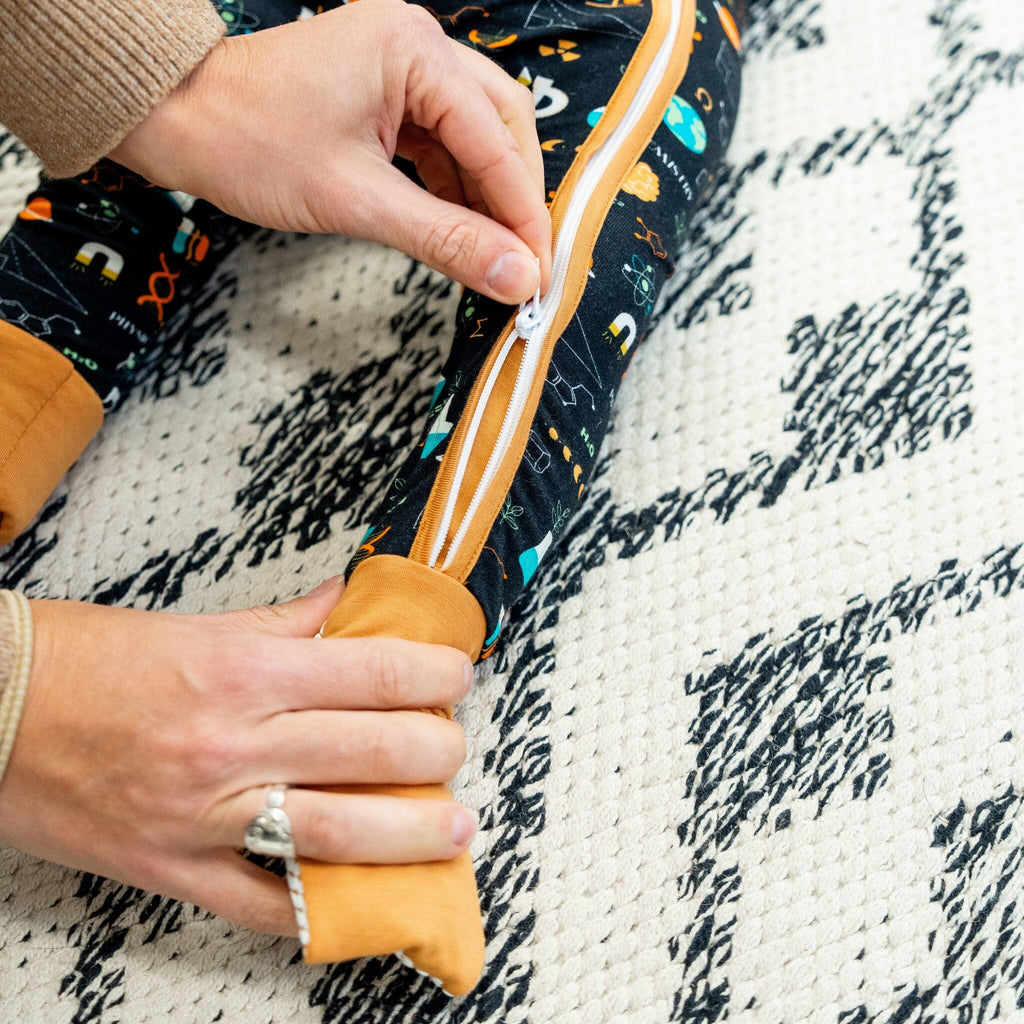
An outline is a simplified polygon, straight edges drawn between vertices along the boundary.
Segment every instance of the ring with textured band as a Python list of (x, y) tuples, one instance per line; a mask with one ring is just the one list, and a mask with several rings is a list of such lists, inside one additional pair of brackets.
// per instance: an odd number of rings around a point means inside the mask
[(268, 856), (294, 859), (296, 855), (291, 822), (283, 807), (287, 787), (283, 784), (272, 785), (267, 795), (265, 807), (250, 820), (245, 830), (244, 845), (250, 852)]

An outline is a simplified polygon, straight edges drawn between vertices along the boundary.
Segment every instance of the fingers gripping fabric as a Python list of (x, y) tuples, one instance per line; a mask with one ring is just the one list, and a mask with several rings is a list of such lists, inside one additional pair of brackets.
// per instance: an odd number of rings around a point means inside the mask
[[(492, 7), (486, 17), (463, 8), (431, 8), (454, 37), (483, 50), (534, 92), (556, 239), (553, 284), (539, 306), (518, 312), (468, 292), (460, 304), (453, 348), (434, 396), (424, 442), (405, 460), (349, 568), (349, 587), (324, 629), (324, 635), (397, 635), (451, 644), (481, 658), (495, 649), (504, 617), (583, 498), (617, 388), (644, 333), (694, 207), (708, 188), (733, 126), (739, 95), (740, 41), (729, 3), (697, 8), (691, 0), (656, 0), (647, 5), (537, 3)], [(484, 936), (468, 857), (451, 863), (360, 868), (301, 863), (311, 936), (307, 957), (326, 961), (372, 951), (355, 947), (343, 924), (360, 885), (373, 893), (356, 916), (360, 930), (403, 936), (397, 950), (456, 996), (472, 989), (483, 965)]]
[[(484, 964), (484, 940), (472, 862), (467, 852), (450, 861), (397, 866), (369, 865), (331, 865), (300, 859), (300, 870), (311, 934), (304, 953), (311, 961), (330, 961), (400, 952), (419, 970), (440, 982), (448, 993), (459, 996), (473, 989)], [(459, 582), (435, 570), (405, 558), (385, 556), (368, 560), (359, 576), (351, 579), (344, 604), (338, 606), (323, 629), (324, 636), (359, 636), (388, 635), (461, 648), (476, 661), (484, 639), (484, 619), (478, 603)], [(450, 792), (444, 784), (431, 786), (339, 787), (333, 791), (451, 800)], [(451, 718), (450, 710), (434, 711)]]

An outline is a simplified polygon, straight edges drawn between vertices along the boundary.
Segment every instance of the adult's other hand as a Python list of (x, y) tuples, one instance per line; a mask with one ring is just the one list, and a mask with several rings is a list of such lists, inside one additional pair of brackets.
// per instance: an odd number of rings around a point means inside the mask
[(263, 808), (270, 783), (290, 784), (285, 804), (298, 854), (329, 862), (394, 863), (448, 859), (465, 850), (475, 829), (472, 813), (455, 802), (319, 792), (305, 786), (374, 783), (422, 784), (449, 781), (466, 757), (461, 727), (449, 720), (410, 709), (450, 706), (466, 695), (472, 678), (470, 662), (461, 651), (395, 640), (317, 639), (313, 637), (341, 595), (341, 584), (330, 580), (310, 594), (284, 604), (216, 615), (177, 615), (59, 601), (32, 601), (36, 645), (25, 708), (0, 791), (0, 842), (38, 856), (195, 904), (255, 930), (294, 936), (297, 927), (284, 881), (239, 855), (247, 822)]

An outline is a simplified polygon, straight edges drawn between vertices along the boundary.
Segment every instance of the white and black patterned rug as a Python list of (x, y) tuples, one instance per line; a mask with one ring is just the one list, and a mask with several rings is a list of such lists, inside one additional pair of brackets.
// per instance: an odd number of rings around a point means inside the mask
[[(1024, 1009), (1024, 352), (1024, 6), (1017, 0), (760, 0), (748, 38), (744, 104), (727, 171), (662, 302), (659, 324), (633, 364), (589, 499), (513, 616), (507, 640), (460, 711), (471, 749), (459, 796), (483, 811), (474, 853), (489, 938), (487, 973), (474, 994), (453, 1002), (394, 960), (312, 968), (297, 961), (295, 942), (252, 936), (194, 909), (0, 850), (0, 1016), (4, 1021), (388, 1024), (459, 1022), (969, 1022), (1012, 1019)], [(32, 594), (206, 611), (290, 597), (343, 568), (389, 475), (394, 452), (419, 434), (455, 310), (454, 288), (404, 257), (341, 240), (266, 235), (244, 246), (215, 279), (190, 328), (90, 447), (30, 533), (0, 556), (0, 582)], [(34, 163), (8, 138), (0, 140), (0, 212), (11, 217), (34, 179)]]

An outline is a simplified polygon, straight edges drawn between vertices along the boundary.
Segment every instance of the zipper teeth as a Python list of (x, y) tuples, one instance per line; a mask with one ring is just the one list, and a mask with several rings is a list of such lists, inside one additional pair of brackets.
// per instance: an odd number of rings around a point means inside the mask
[[(463, 542), (478, 508), (504, 459), (525, 406), (543, 347), (543, 342), (561, 303), (567, 273), (577, 235), (592, 194), (618, 150), (621, 140), (632, 132), (664, 75), (679, 30), (682, 0), (671, 0), (671, 15), (668, 30), (623, 117), (590, 158), (567, 204), (553, 252), (551, 284), (543, 299), (534, 298), (524, 303), (485, 384), (468, 430), (428, 562), (433, 567), (442, 554), (475, 437), (488, 400), (502, 368), (517, 338), (523, 338), (525, 348), (509, 403), (497, 440), (458, 529), (448, 548), (442, 571), (449, 567)], [(523, 314), (528, 314), (529, 326), (519, 329)]]
[(463, 443), (453, 481), (432, 546), (428, 560), (429, 566), (434, 567), (442, 552), (454, 512), (456, 501), (469, 460), (472, 446), (471, 441), (478, 429), (489, 399), (497, 380), (500, 371), (517, 337), (516, 330), (512, 330), (507, 337), (483, 387), (467, 432), (467, 443)]
[[(450, 545), (442, 570), (446, 570), (450, 565), (463, 541), (478, 507), (504, 458), (526, 402), (543, 346), (537, 342), (537, 336), (531, 332), (529, 337), (514, 330), (510, 334), (510, 341), (522, 336), (525, 343), (522, 359), (518, 369), (509, 405), (493, 449), (455, 536)], [(469, 434), (463, 448), (464, 453), (472, 446), (473, 436)], [(454, 488), (449, 503), (454, 507), (458, 489)], [(503, 363), (507, 353), (503, 352), (502, 357), (496, 364)], [(538, 340), (543, 341), (543, 333)]]

